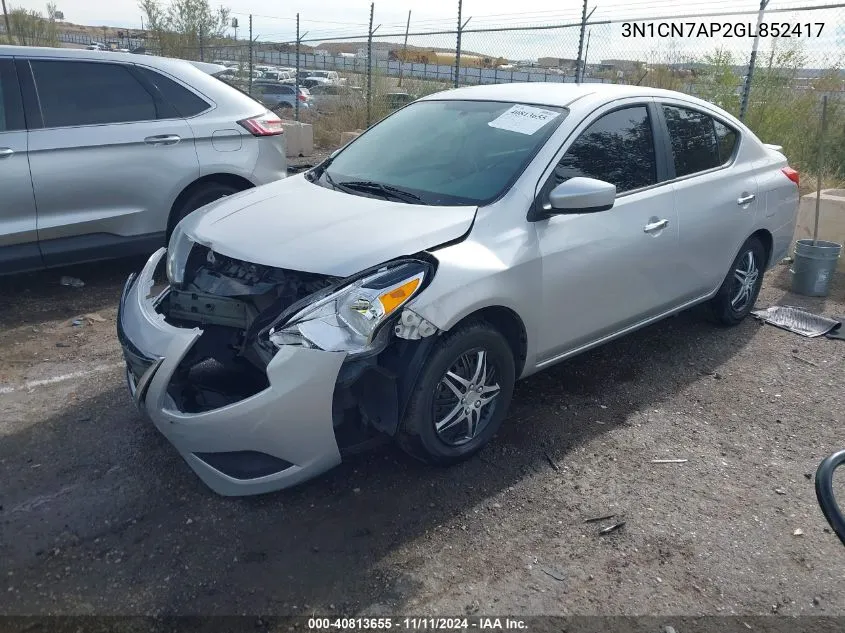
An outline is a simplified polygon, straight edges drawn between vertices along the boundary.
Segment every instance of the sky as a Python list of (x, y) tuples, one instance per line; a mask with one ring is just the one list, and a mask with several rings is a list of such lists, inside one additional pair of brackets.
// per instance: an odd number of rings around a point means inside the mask
[[(746, 57), (751, 45), (750, 38), (694, 38), (651, 40), (622, 38), (621, 21), (630, 17), (668, 18), (681, 15), (744, 10), (747, 14), (720, 18), (698, 18), (702, 21), (754, 22), (760, 0), (588, 0), (589, 10), (595, 9), (591, 21), (614, 20), (614, 24), (598, 25), (592, 28), (589, 61), (613, 57), (632, 58), (660, 52), (666, 57), (711, 50), (721, 45)], [(366, 35), (370, 4), (367, 0), (221, 0), (239, 20), (238, 38), (245, 38), (248, 31), (248, 14), (253, 13), (253, 34), (261, 41), (288, 41), (295, 39), (295, 15), (300, 12), (302, 33), (307, 31), (306, 39)], [(467, 28), (547, 24), (569, 24), (580, 20), (582, 0), (463, 0), (463, 19), (471, 18)], [(577, 54), (578, 28), (501, 34), (466, 34), (464, 48), (514, 59), (528, 59), (543, 55), (574, 58)], [(381, 0), (375, 3), (374, 23), (382, 34), (403, 32), (409, 9), (411, 14), (411, 31), (454, 30), (457, 19), (457, 0)], [(55, 0), (67, 21), (95, 26), (121, 26), (141, 28), (142, 13), (136, 0)], [(771, 14), (770, 20), (797, 22), (825, 22), (821, 38), (803, 39), (810, 56), (826, 61), (845, 50), (845, 7), (826, 11), (778, 13)], [(454, 45), (454, 35), (411, 37), (410, 43), (422, 46), (450, 47)], [(771, 0), (771, 8), (834, 4), (837, 0)], [(13, 6), (44, 11), (46, 0), (6, 0)]]

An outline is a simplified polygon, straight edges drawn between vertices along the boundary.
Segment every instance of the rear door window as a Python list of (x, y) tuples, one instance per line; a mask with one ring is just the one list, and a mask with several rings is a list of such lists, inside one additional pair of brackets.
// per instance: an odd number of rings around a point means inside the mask
[(97, 62), (38, 60), (30, 60), (45, 127), (60, 127), (107, 124), (156, 120), (158, 115), (154, 98), (125, 65)]
[(18, 83), (14, 62), (10, 59), (0, 59), (0, 132), (21, 130), (25, 129), (25, 124), (20, 89)]
[(141, 73), (158, 89), (165, 101), (169, 102), (181, 117), (192, 117), (210, 108), (210, 104), (191, 91), (176, 82), (153, 70), (138, 66), (137, 70)]
[(676, 177), (680, 177), (715, 168), (730, 158), (729, 155), (723, 162), (720, 158), (713, 118), (708, 115), (693, 109), (674, 106), (663, 106), (663, 111), (670, 137), (673, 153)]

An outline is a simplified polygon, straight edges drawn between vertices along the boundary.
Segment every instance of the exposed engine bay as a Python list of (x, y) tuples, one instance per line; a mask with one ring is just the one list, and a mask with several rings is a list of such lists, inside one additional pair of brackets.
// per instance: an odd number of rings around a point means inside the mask
[(178, 373), (171, 385), (170, 394), (187, 411), (197, 412), (216, 408), (252, 395), (268, 386), (265, 370), (275, 350), (270, 346), (259, 342), (258, 333), (284, 310), (299, 301), (340, 281), (335, 277), (283, 270), (229, 258), (197, 244), (188, 258), (182, 284), (178, 287), (172, 285), (157, 308), (170, 324), (180, 327), (201, 327), (204, 333), (183, 360)]
[[(204, 246), (195, 245), (187, 259), (183, 280), (179, 286), (170, 286), (156, 308), (171, 325), (188, 328), (201, 327), (204, 332), (182, 361), (168, 388), (168, 393), (182, 410), (189, 412), (207, 411), (240, 401), (269, 387), (265, 369), (278, 349), (267, 338), (268, 329), (283, 314), (292, 312), (349, 281), (338, 277), (275, 268), (238, 260), (219, 254)], [(429, 337), (436, 329), (429, 324), (428, 331), (407, 314), (395, 324), (395, 333), (387, 332), (395, 342), (377, 355), (349, 360), (342, 365), (333, 400), (333, 417), (340, 446), (363, 446), (382, 431), (392, 435), (398, 421), (404, 375), (416, 377), (417, 368), (407, 373), (404, 366), (427, 341), (421, 340), (420, 331)]]

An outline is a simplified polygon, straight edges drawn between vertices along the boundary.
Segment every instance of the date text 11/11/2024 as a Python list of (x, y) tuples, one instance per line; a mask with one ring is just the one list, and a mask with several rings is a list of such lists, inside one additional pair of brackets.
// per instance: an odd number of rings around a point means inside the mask
[(445, 617), (349, 617), (345, 618), (313, 617), (308, 619), (308, 630), (313, 631), (384, 631), (393, 629), (400, 630), (441, 630), (446, 631), (487, 630), (491, 631), (520, 630), (526, 630), (527, 626), (524, 620), (517, 618), (487, 617)]
[(820, 38), (826, 24), (823, 22), (794, 23), (788, 22), (762, 22), (758, 25), (750, 22), (623, 22), (621, 33), (623, 38), (715, 38), (719, 37), (730, 38), (753, 38), (757, 36), (779, 38)]

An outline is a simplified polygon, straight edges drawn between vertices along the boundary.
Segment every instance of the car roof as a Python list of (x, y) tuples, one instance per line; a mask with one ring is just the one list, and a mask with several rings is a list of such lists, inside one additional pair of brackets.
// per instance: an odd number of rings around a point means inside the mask
[(619, 99), (640, 97), (651, 98), (676, 99), (717, 113), (733, 125), (742, 129), (747, 134), (754, 134), (738, 119), (714, 104), (685, 93), (642, 86), (602, 83), (523, 82), (483, 85), (458, 88), (430, 94), (419, 100), (469, 100), (500, 101), (560, 107), (582, 106), (586, 108), (590, 108)]
[(124, 52), (100, 51), (77, 49), (46, 47), (28, 47), (22, 46), (0, 45), (0, 56), (23, 56), (31, 58), (40, 57), (97, 61), (132, 62), (139, 63), (164, 70), (171, 69), (183, 69), (187, 66), (192, 66), (210, 74), (226, 68), (218, 64), (199, 62), (148, 55), (143, 55)]
[(585, 97), (612, 100), (629, 97), (682, 97), (686, 99), (695, 99), (688, 95), (678, 92), (647, 87), (616, 84), (593, 83), (523, 82), (521, 83), (507, 83), (465, 87), (434, 93), (422, 98), (427, 100), (456, 99), (524, 102), (534, 104), (565, 107)]

